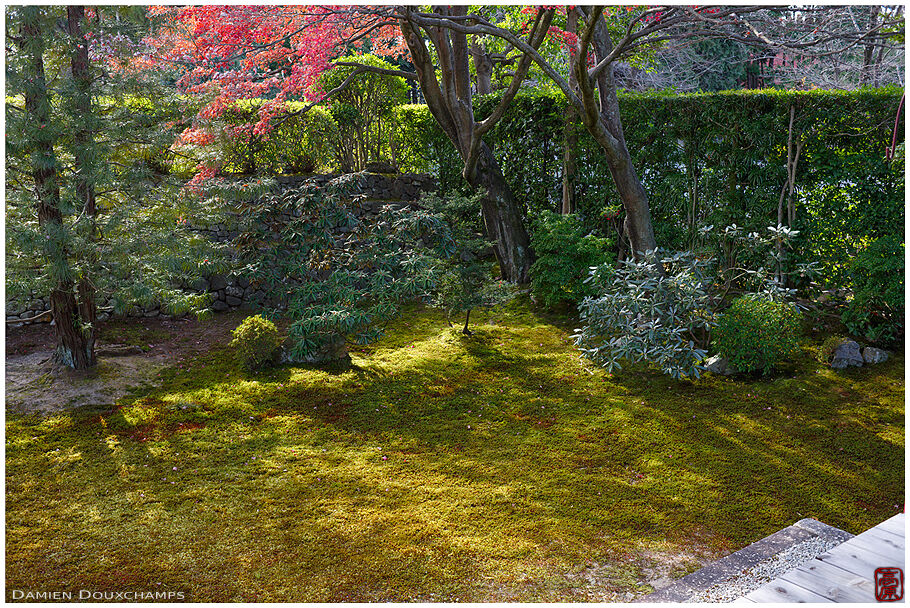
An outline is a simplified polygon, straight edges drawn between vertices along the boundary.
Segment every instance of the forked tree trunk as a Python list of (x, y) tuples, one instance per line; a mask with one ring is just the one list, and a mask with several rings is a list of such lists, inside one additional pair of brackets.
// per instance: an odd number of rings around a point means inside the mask
[[(625, 225), (632, 256), (636, 258), (642, 253), (657, 247), (651, 220), (648, 197), (633, 164), (625, 139), (620, 114), (612, 63), (608, 64), (597, 76), (597, 98), (587, 72), (587, 67), (583, 57), (579, 56), (574, 65), (583, 104), (582, 120), (588, 130), (605, 151), (610, 171), (626, 214)], [(613, 48), (609, 33), (602, 19), (598, 16), (595, 22), (586, 24), (588, 28), (594, 28), (591, 37), (596, 62), (608, 57)], [(589, 12), (589, 22), (593, 18)]]
[[(483, 218), (488, 238), (492, 241), (503, 279), (515, 283), (528, 283), (532, 257), (528, 237), (516, 200), (490, 149), (482, 140), (483, 133), (474, 116), (470, 90), (469, 47), (466, 34), (431, 26), (418, 27), (406, 18), (400, 21), (400, 27), (410, 50), (420, 85), (430, 111), (465, 163), (463, 176), (473, 189), (485, 191), (485, 195), (481, 202)], [(516, 71), (516, 85), (505, 93), (503, 101), (493, 114), (501, 118), (503, 106), (513, 98), (530, 62), (526, 61)], [(441, 14), (465, 15), (466, 7), (435, 7)], [(426, 47), (421, 30), (426, 33), (436, 50), (435, 60)], [(542, 40), (541, 27), (535, 40), (538, 47)], [(487, 130), (494, 124), (489, 118), (485, 121)], [(441, 79), (437, 80), (437, 61)]]
[(54, 139), (50, 127), (50, 101), (47, 90), (43, 56), (44, 48), (38, 7), (29, 6), (23, 9), (20, 50), (27, 57), (31, 73), (24, 91), (26, 111), (38, 127), (38, 133), (32, 142), (34, 147), (32, 173), (38, 198), (37, 207), (39, 225), (45, 238), (45, 258), (59, 270), (50, 294), (51, 313), (56, 329), (57, 344), (55, 358), (59, 363), (77, 369), (86, 369), (95, 365), (94, 342), (86, 339), (79, 317), (79, 310), (74, 291), (74, 284), (69, 275), (70, 270), (66, 261), (68, 256), (63, 237), (64, 230), (57, 170), (58, 165), (54, 150)]

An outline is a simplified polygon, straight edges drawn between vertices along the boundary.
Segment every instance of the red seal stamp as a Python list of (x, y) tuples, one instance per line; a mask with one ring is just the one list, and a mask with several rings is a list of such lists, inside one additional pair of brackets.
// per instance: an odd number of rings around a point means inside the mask
[(875, 580), (875, 596), (877, 601), (882, 602), (889, 602), (900, 601), (904, 595), (904, 581), (902, 569), (895, 567), (881, 567), (876, 569), (874, 574)]

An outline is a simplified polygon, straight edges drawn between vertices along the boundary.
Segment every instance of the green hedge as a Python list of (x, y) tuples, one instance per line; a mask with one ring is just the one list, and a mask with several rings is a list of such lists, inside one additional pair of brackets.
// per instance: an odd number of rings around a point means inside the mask
[[(801, 231), (793, 261), (819, 261), (826, 283), (847, 284), (847, 264), (867, 243), (890, 234), (903, 235), (904, 193), (903, 162), (885, 163), (885, 149), (889, 146), (902, 89), (890, 88), (853, 91), (746, 91), (677, 95), (662, 93), (620, 95), (621, 117), (634, 164), (650, 196), (655, 231), (659, 245), (672, 249), (688, 249), (696, 242), (698, 226), (736, 224), (755, 231), (777, 223), (777, 205), (784, 184), (790, 107), (795, 109), (793, 136), (804, 141), (796, 175), (796, 219), (793, 227)], [(561, 95), (520, 94), (505, 116), (487, 137), (506, 176), (530, 216), (538, 216), (542, 210), (558, 210), (561, 193), (562, 121), (565, 103)], [(446, 141), (425, 106), (405, 106), (398, 113), (398, 140), (410, 164), (402, 168), (438, 172), (442, 190), (467, 188), (460, 176), (461, 164), (453, 147)], [(579, 127), (577, 190), (580, 214), (594, 227), (604, 211), (619, 205), (603, 152), (583, 128)], [(490, 112), (497, 99), (490, 97), (477, 100), (477, 115), (482, 118)], [(899, 142), (903, 142), (903, 115), (898, 126)]]

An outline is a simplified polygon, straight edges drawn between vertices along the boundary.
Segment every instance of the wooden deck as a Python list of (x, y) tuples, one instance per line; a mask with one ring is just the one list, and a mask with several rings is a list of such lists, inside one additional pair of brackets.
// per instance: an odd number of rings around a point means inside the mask
[(905, 515), (901, 513), (837, 546), (807, 563), (790, 571), (739, 599), (735, 603), (798, 602), (875, 602), (875, 569), (882, 567), (896, 567), (904, 571), (905, 559)]

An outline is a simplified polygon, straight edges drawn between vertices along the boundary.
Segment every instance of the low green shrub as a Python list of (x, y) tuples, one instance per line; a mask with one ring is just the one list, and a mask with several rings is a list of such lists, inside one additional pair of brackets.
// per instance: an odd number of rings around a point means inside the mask
[(234, 338), (230, 345), (237, 349), (242, 366), (246, 369), (251, 370), (261, 369), (276, 362), (280, 353), (280, 340), (275, 324), (259, 315), (247, 317), (232, 333)]
[(746, 372), (759, 370), (766, 374), (785, 361), (795, 356), (799, 349), (800, 315), (796, 308), (791, 304), (774, 300), (762, 294), (751, 294), (736, 299), (726, 311), (720, 315), (713, 333), (713, 345), (736, 369)]
[(904, 244), (899, 235), (890, 235), (875, 240), (853, 260), (850, 269), (854, 285), (854, 298), (847, 305), (841, 320), (851, 334), (864, 337), (875, 342), (893, 342), (903, 333), (904, 301)]
[(577, 215), (559, 215), (547, 210), (539, 216), (531, 233), (531, 244), (538, 258), (531, 267), (531, 290), (549, 308), (563, 301), (578, 304), (584, 297), (594, 295), (593, 284), (586, 281), (592, 267), (613, 263), (615, 257), (613, 253), (613, 242), (609, 239), (596, 236), (586, 229)]

